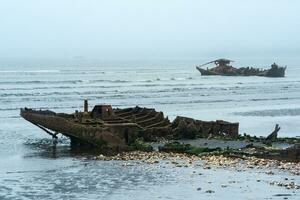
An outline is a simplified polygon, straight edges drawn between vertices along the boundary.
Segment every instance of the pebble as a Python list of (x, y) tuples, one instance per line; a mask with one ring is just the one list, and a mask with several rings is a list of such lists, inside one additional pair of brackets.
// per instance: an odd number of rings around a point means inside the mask
[(170, 153), (162, 152), (149, 152), (134, 151), (130, 152), (126, 152), (113, 156), (105, 156), (101, 154), (93, 158), (96, 160), (102, 160), (106, 161), (111, 160), (119, 160), (123, 161), (138, 160), (150, 164), (158, 164), (162, 160), (166, 160), (170, 163), (178, 167), (183, 167), (200, 166), (194, 161), (203, 161), (203, 165), (201, 165), (205, 169), (210, 169), (213, 167), (229, 168), (229, 167), (238, 171), (243, 171), (254, 168), (257, 169), (264, 169), (267, 171), (265, 173), (269, 175), (274, 175), (273, 170), (287, 171), (294, 175), (300, 175), (300, 162), (289, 162), (251, 157), (243, 156), (239, 158), (235, 157), (235, 158), (223, 156), (224, 155), (207, 155), (199, 157), (198, 156), (179, 153), (175, 153), (169, 152)]
[[(236, 158), (226, 157), (222, 155), (208, 155), (200, 157), (196, 156), (192, 156), (187, 154), (176, 153), (156, 152), (145, 152), (135, 151), (131, 152), (127, 152), (113, 156), (105, 156), (101, 154), (93, 158), (96, 160), (102, 160), (106, 161), (113, 160), (127, 161), (121, 165), (125, 167), (129, 166), (133, 166), (133, 163), (128, 161), (141, 161), (138, 163), (145, 163), (154, 165), (159, 163), (163, 160), (167, 161), (166, 164), (171, 164), (177, 167), (182, 167), (201, 166), (205, 169), (211, 169), (212, 167), (231, 168), (235, 169), (238, 171), (244, 171), (249, 168), (264, 169), (266, 170), (265, 174), (271, 175), (275, 175), (274, 170), (287, 171), (294, 175), (300, 175), (300, 162), (286, 162), (274, 160), (264, 159), (253, 157), (248, 157), (244, 156), (240, 158)], [(284, 187), (289, 190), (294, 189), (300, 189), (300, 186), (290, 179), (290, 183), (288, 178), (284, 178), (284, 182), (272, 181), (268, 183), (275, 186)], [(215, 193), (215, 191), (211, 190), (206, 190), (205, 193)], [(200, 165), (194, 161), (201, 161), (204, 163)], [(223, 188), (229, 187), (223, 183), (221, 186)], [(229, 184), (236, 183), (236, 181), (228, 181)], [(202, 190), (200, 187), (196, 189), (198, 191)], [(256, 182), (261, 182), (261, 180), (257, 179)], [(202, 173), (198, 173), (198, 175), (203, 175)], [(194, 170), (193, 173), (197, 173)]]
[(265, 173), (269, 175), (274, 175), (274, 173), (275, 172), (269, 171)]
[(279, 182), (274, 181), (270, 182), (270, 185), (274, 185), (282, 187), (285, 187), (287, 189), (300, 189), (300, 185), (295, 184), (295, 182)]

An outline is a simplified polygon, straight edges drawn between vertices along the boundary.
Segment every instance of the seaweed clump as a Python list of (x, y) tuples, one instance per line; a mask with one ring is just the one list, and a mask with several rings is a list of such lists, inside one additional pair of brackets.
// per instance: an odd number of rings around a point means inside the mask
[(153, 147), (149, 144), (140, 139), (136, 139), (131, 145), (130, 144), (131, 150), (135, 150), (140, 151), (149, 152), (153, 151)]
[(193, 146), (189, 144), (184, 144), (177, 142), (170, 142), (172, 143), (168, 143), (163, 146), (159, 147), (159, 151), (166, 152), (180, 153), (184, 153), (192, 155), (199, 155), (203, 153), (216, 152), (221, 151), (221, 149), (219, 148), (198, 147)]

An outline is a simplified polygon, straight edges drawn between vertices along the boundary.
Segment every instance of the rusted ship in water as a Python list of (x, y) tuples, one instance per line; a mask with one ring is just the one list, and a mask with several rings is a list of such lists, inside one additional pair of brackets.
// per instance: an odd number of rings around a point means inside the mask
[[(209, 62), (196, 67), (199, 72), (200, 72), (202, 76), (214, 75), (239, 76), (255, 76), (276, 77), (284, 77), (285, 73), (286, 67), (279, 66), (275, 63), (272, 64), (270, 69), (267, 69), (263, 70), (258, 68), (250, 67), (245, 67), (237, 68), (229, 64), (234, 61), (227, 59), (220, 59), (212, 61)], [(213, 63), (217, 66), (214, 67), (209, 69), (210, 68), (203, 69), (202, 67)]]
[(35, 110), (28, 108), (21, 109), (20, 114), (23, 118), (40, 128), (56, 139), (58, 133), (62, 134), (70, 138), (72, 145), (87, 144), (101, 148), (105, 147), (115, 150), (124, 150), (138, 138), (150, 141), (156, 138), (172, 138), (181, 137), (192, 138), (198, 135), (202, 136), (217, 135), (227, 136), (233, 138), (238, 136), (239, 123), (232, 123), (221, 120), (207, 122), (184, 117), (177, 117), (172, 123), (168, 118), (164, 116), (163, 112), (158, 112), (152, 108), (146, 108), (136, 107), (120, 109), (115, 109), (110, 105), (97, 105), (90, 111), (88, 111), (88, 103), (86, 99), (84, 102), (84, 112), (79, 112), (76, 110), (73, 114), (57, 113), (47, 110)]

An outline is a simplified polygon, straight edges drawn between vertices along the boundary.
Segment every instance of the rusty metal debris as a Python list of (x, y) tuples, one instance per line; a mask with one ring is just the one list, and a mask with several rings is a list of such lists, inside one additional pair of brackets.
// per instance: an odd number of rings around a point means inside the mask
[(279, 130), (281, 129), (277, 123), (274, 130), (274, 131), (267, 136), (266, 139), (266, 140), (271, 141), (275, 141), (277, 139)]

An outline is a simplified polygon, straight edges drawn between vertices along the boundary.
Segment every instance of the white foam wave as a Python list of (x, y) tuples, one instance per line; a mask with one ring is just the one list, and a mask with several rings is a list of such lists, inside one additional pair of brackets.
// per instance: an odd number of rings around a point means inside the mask
[(58, 73), (61, 71), (59, 70), (0, 70), (0, 73)]

